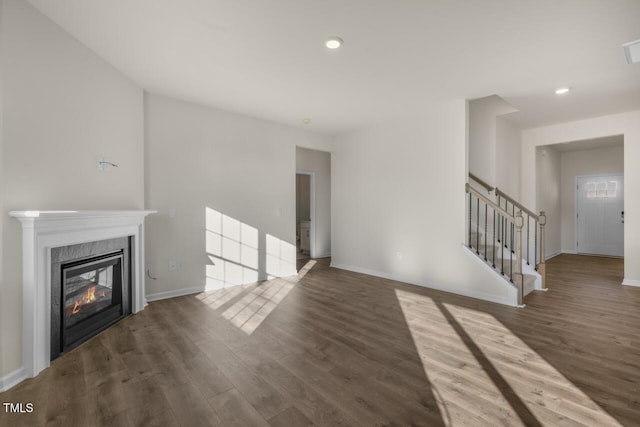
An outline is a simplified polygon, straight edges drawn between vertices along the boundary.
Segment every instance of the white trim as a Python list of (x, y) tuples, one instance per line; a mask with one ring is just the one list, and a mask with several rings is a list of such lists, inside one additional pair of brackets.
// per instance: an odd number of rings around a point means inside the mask
[(0, 393), (8, 390), (22, 381), (27, 378), (26, 373), (24, 367), (21, 367), (10, 373), (0, 378)]
[(145, 307), (144, 242), (144, 217), (157, 211), (128, 211), (13, 211), (8, 213), (22, 223), (22, 250), (23, 334), (22, 347), (23, 365), (26, 377), (34, 377), (50, 365), (51, 254), (51, 248), (128, 236), (134, 236), (134, 247), (130, 249), (134, 261), (131, 269), (132, 287), (131, 309), (134, 314)]
[(243, 283), (245, 282), (231, 283), (228, 282), (218, 287), (208, 286), (200, 286), (167, 291), (146, 295), (146, 301), (149, 302), (173, 298), (188, 295), (196, 294), (204, 292), (213, 291), (225, 288), (229, 288), (237, 286), (250, 285), (251, 283), (255, 283), (267, 280), (275, 280), (279, 278), (284, 278), (298, 275), (297, 270), (292, 272), (288, 272), (281, 276), (271, 278), (265, 275), (258, 278), (257, 282), (253, 282)]
[(547, 261), (565, 252), (561, 250), (558, 250), (554, 252), (545, 256), (545, 261)]
[[(623, 188), (627, 189), (624, 183), (625, 179), (624, 170), (623, 172), (609, 173), (599, 174), (577, 175), (574, 178), (574, 188), (573, 186), (574, 194), (574, 241), (575, 254), (579, 254), (578, 247), (579, 240), (578, 231), (579, 231), (578, 224), (579, 213), (578, 208), (579, 199), (578, 188), (578, 182), (580, 178), (589, 178), (621, 176), (623, 184)], [(623, 253), (622, 257), (624, 257), (624, 230), (623, 233)], [(624, 190), (623, 192), (623, 212), (624, 210)], [(599, 255), (597, 254), (590, 254), (582, 253), (588, 255)], [(601, 255), (604, 256), (611, 256), (609, 255)]]
[[(391, 274), (369, 269), (342, 264), (332, 263), (329, 265), (334, 268), (345, 270), (400, 282), (455, 294), (483, 300), (491, 302), (516, 307), (516, 291), (514, 287), (505, 281), (505, 286), (509, 286), (513, 292), (509, 292), (511, 297), (504, 298), (491, 294), (487, 294), (482, 292), (464, 291), (454, 291), (452, 288), (422, 280), (416, 280), (401, 275)], [(477, 257), (474, 252), (474, 258), (487, 268), (491, 270), (494, 275), (496, 273), (490, 267)]]
[(623, 285), (629, 286), (640, 287), (640, 280), (630, 279), (624, 278), (622, 284)]
[(328, 253), (320, 254), (316, 254), (316, 255), (313, 259), (327, 258), (332, 256), (330, 252)]
[(200, 293), (205, 291), (205, 287), (199, 286), (201, 287), (197, 287), (160, 292), (152, 294), (148, 294), (146, 297), (147, 302), (150, 302), (188, 295)]
[(559, 252), (561, 252), (561, 254), (568, 254), (577, 255), (577, 251), (575, 250), (567, 249), (563, 249)]
[[(300, 170), (296, 170), (296, 175), (306, 175), (310, 177), (309, 189), (310, 207), (310, 220), (311, 224), (310, 231), (310, 258), (317, 258), (316, 253), (316, 197), (315, 172), (311, 171)], [(297, 203), (297, 197), (296, 199), (296, 205)]]

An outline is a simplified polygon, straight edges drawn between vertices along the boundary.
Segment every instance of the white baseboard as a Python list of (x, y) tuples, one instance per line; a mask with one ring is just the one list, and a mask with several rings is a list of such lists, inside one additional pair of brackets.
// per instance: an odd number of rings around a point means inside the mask
[(622, 285), (640, 287), (640, 280), (630, 279), (624, 278), (626, 279), (623, 279)]
[(546, 255), (545, 257), (545, 261), (547, 261), (563, 253), (567, 253), (566, 252), (562, 250), (557, 250), (559, 251), (556, 251)]
[[(155, 301), (188, 295), (196, 294), (201, 292), (210, 291), (237, 286), (246, 285), (255, 282), (250, 282), (248, 283), (225, 283), (224, 286), (217, 287), (213, 286), (202, 286), (180, 289), (150, 294), (146, 296), (146, 301), (149, 302)], [(293, 270), (278, 277), (284, 277), (297, 276), (298, 274), (297, 270)], [(277, 277), (264, 277), (260, 276), (257, 281), (269, 280), (279, 278)]]
[(193, 288), (180, 289), (162, 292), (157, 293), (148, 295), (146, 297), (147, 302), (149, 302), (166, 299), (203, 292), (206, 289), (203, 287), (191, 287)]
[(572, 249), (562, 249), (561, 252), (563, 254), (570, 254), (574, 255), (578, 254), (576, 250)]
[(330, 253), (326, 253), (324, 254), (316, 254), (313, 259), (326, 258), (331, 257), (331, 255)]
[(0, 393), (8, 390), (19, 383), (26, 379), (26, 373), (24, 367), (22, 367), (0, 378)]
[(421, 280), (417, 280), (402, 276), (359, 267), (335, 263), (331, 262), (330, 267), (331, 267), (354, 272), (405, 283), (450, 293), (474, 298), (496, 303), (505, 305), (514, 306), (512, 302), (506, 298), (502, 298), (494, 295), (470, 291), (463, 291)]

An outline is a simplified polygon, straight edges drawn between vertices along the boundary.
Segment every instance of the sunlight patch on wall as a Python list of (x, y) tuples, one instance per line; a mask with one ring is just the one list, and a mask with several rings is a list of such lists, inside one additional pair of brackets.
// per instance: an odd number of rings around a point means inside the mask
[(205, 247), (209, 261), (206, 267), (206, 289), (210, 290), (223, 288), (229, 286), (255, 282), (259, 280), (259, 234), (256, 228), (207, 207), (205, 214)]
[(296, 274), (296, 248), (295, 246), (267, 233), (266, 238), (266, 271), (269, 279)]

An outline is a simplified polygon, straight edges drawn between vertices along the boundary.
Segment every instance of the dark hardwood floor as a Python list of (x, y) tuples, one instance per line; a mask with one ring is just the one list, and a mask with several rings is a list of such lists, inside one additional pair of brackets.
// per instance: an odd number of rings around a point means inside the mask
[(328, 260), (309, 261), (297, 277), (151, 303), (143, 312), (130, 317), (59, 359), (36, 378), (24, 382), (0, 396), (2, 402), (34, 403), (33, 414), (0, 414), (0, 425), (129, 426), (217, 426), (408, 426), (587, 425), (591, 426), (640, 425), (640, 289), (621, 286), (623, 263), (620, 259), (561, 255), (548, 262), (548, 292), (536, 292), (525, 298), (526, 308), (516, 309), (354, 273), (328, 268)]

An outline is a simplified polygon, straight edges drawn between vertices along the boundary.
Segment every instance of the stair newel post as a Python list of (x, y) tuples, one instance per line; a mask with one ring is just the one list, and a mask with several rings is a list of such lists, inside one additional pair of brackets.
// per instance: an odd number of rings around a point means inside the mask
[[(500, 223), (500, 226), (498, 230), (498, 234), (497, 241), (500, 242), (502, 241), (501, 230), (502, 226)], [(498, 206), (501, 207), (501, 198), (500, 194), (496, 188), (496, 192), (498, 195)]]
[(496, 267), (495, 263), (496, 255), (496, 212), (495, 208), (492, 208), (493, 214), (493, 236), (492, 257), (492, 265), (495, 270)]
[(487, 247), (488, 221), (488, 206), (485, 202), (485, 206), (484, 215), (485, 219), (484, 240), (484, 260), (487, 261)]
[(518, 307), (523, 305), (524, 278), (522, 272), (522, 231), (524, 223), (522, 212), (519, 210), (515, 216), (515, 243), (515, 269), (514, 274), (516, 281), (518, 293)]
[(537, 270), (541, 277), (542, 289), (546, 290), (545, 278), (546, 274), (545, 253), (545, 235), (546, 215), (545, 211), (541, 211), (539, 216), (540, 232), (540, 262), (538, 266)]
[(531, 219), (529, 214), (527, 214), (527, 230), (526, 243), (527, 255), (526, 257), (527, 261), (527, 265), (530, 265), (530, 219)]
[(472, 233), (472, 226), (471, 228), (472, 220), (472, 196), (473, 196), (471, 191), (469, 191), (469, 185), (467, 182), (466, 187), (466, 189), (469, 195), (469, 219), (468, 230), (469, 234), (468, 245), (470, 249), (473, 246), (471, 245), (472, 239), (471, 240)]
[(477, 198), (476, 209), (476, 254), (479, 255), (480, 239), (479, 233), (480, 217), (480, 198)]

